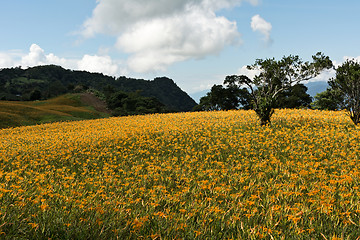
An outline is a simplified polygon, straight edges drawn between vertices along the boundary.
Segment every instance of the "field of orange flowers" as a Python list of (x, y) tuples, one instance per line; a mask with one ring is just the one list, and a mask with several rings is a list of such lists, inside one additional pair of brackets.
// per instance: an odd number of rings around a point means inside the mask
[(164, 114), (57, 123), (0, 130), (0, 238), (17, 239), (260, 239), (356, 239), (360, 236), (360, 129), (354, 126), (344, 112), (315, 111), (311, 110), (276, 110), (270, 126), (260, 127), (254, 111), (237, 111)]

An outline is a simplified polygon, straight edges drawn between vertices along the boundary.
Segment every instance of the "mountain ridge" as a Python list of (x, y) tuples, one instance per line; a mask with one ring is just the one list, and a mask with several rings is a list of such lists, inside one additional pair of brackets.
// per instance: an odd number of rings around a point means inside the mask
[(128, 92), (136, 92), (145, 97), (153, 97), (157, 99), (172, 111), (191, 111), (193, 107), (198, 104), (171, 79), (166, 77), (159, 77), (152, 80), (136, 79), (123, 76), (117, 78), (98, 73), (92, 73), (84, 71), (65, 69), (60, 66), (54, 65), (43, 65), (24, 69), (19, 68), (21, 67), (0, 69), (0, 100), (22, 101), (35, 100), (43, 100), (52, 98), (63, 94), (81, 92), (88, 89), (94, 89), (105, 94), (109, 92), (121, 91)]

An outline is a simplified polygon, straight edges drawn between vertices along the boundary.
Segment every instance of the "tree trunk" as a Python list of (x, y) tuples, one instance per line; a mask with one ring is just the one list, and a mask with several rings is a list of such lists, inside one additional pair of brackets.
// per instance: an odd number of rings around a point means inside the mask
[(255, 111), (258, 116), (260, 120), (260, 125), (263, 126), (264, 126), (271, 123), (271, 116), (273, 115), (274, 111), (272, 107), (261, 107), (257, 109), (255, 109)]

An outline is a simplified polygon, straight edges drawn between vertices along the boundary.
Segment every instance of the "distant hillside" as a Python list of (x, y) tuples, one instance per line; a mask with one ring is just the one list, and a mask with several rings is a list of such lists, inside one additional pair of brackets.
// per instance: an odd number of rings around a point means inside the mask
[(80, 120), (102, 118), (110, 116), (110, 112), (106, 109), (105, 103), (100, 100), (91, 94), (85, 93), (80, 94), (68, 94), (44, 101), (0, 101), (0, 129), (2, 128), (15, 127), (27, 125), (32, 125), (59, 121)]
[(313, 97), (317, 95), (315, 94), (322, 92), (326, 90), (329, 85), (328, 84), (326, 81), (318, 81), (316, 82), (309, 82), (304, 85), (307, 87), (308, 87), (308, 94), (312, 96)]
[(152, 81), (139, 79), (133, 79), (124, 77), (116, 78), (97, 73), (91, 73), (84, 71), (77, 71), (67, 70), (59, 66), (51, 65), (39, 66), (27, 69), (15, 68), (0, 69), (0, 100), (23, 101), (36, 100), (38, 99), (43, 100), (58, 96), (62, 94), (69, 93), (80, 92), (89, 88), (94, 89), (104, 94), (104, 95), (118, 91), (132, 92), (136, 92), (145, 97), (153, 97), (157, 99), (169, 109), (175, 111), (189, 111), (197, 104), (194, 100), (177, 86), (173, 80), (165, 77), (157, 78)]
[(207, 89), (199, 92), (191, 93), (190, 96), (198, 103), (200, 102), (200, 98), (206, 96), (207, 93), (211, 91), (211, 89)]
[(166, 77), (156, 78), (152, 81), (148, 81), (137, 79), (131, 79), (124, 77), (119, 77), (116, 81), (118, 87), (124, 91), (129, 92), (140, 91), (140, 94), (147, 97), (154, 97), (158, 99), (162, 103), (171, 109), (178, 111), (191, 111), (193, 107), (198, 104), (185, 92), (180, 89), (174, 82), (174, 81)]

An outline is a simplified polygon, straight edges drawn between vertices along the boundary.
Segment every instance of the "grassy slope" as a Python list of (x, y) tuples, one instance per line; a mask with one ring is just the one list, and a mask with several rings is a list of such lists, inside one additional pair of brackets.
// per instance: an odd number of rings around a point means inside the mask
[(100, 118), (109, 116), (109, 114), (95, 110), (93, 106), (83, 102), (80, 94), (68, 94), (44, 101), (24, 102), (0, 101), (0, 128), (15, 127), (26, 125), (32, 125), (51, 122), (60, 121), (91, 119)]

